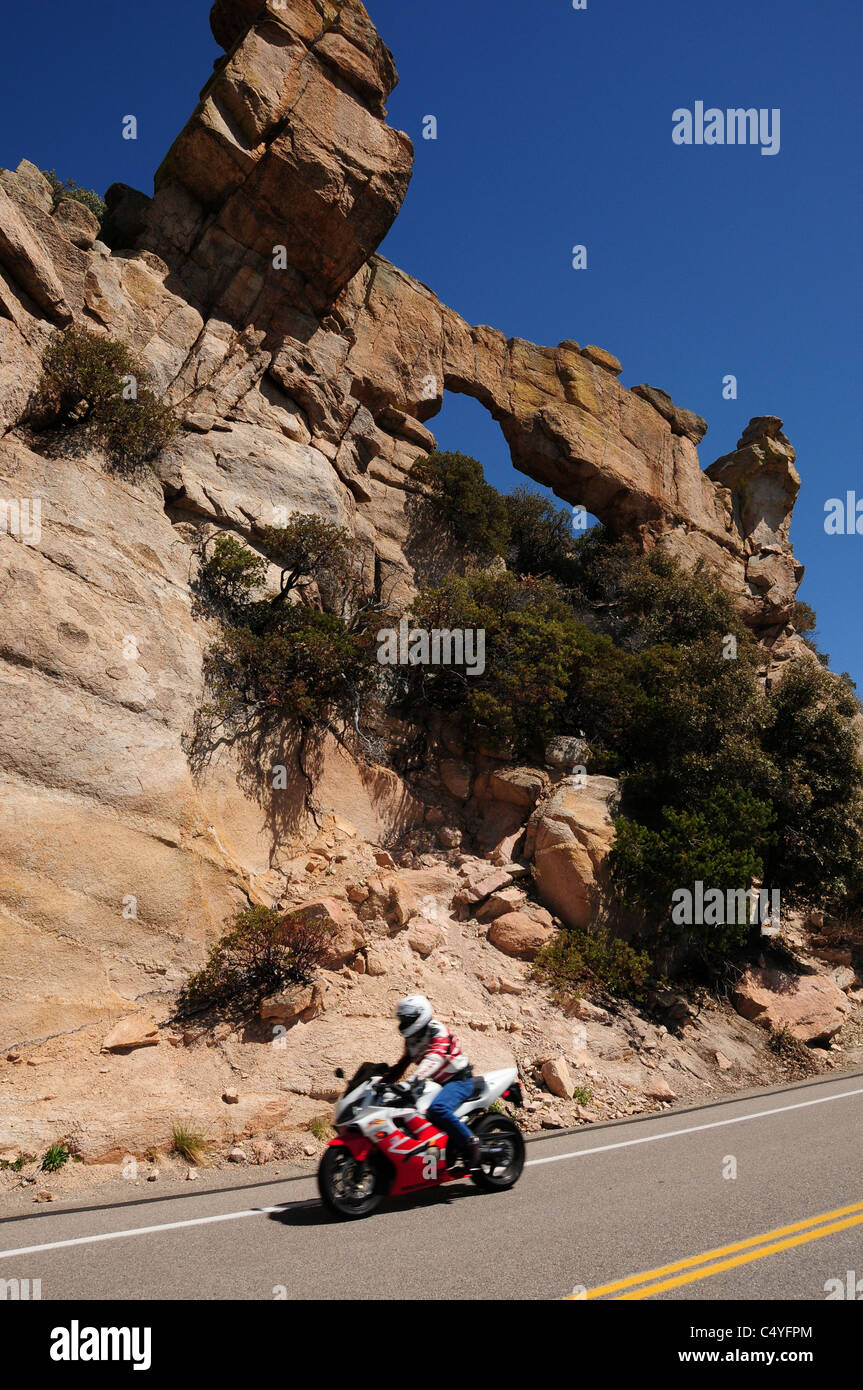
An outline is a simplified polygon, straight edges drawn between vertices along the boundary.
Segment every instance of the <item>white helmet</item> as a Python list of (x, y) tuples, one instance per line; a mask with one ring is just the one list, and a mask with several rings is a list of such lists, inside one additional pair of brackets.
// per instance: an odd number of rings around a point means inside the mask
[(402, 999), (397, 1006), (396, 1013), (400, 1033), (405, 1038), (410, 1037), (424, 1030), (432, 1020), (433, 1014), (432, 1007), (428, 999), (421, 995), (412, 995)]

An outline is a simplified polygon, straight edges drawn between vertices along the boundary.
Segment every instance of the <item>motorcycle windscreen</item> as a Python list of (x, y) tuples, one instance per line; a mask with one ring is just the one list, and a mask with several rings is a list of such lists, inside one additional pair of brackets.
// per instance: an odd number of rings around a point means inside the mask
[(346, 1084), (342, 1093), (344, 1095), (349, 1093), (375, 1076), (382, 1076), (389, 1068), (389, 1064), (364, 1062), (357, 1070), (353, 1076)]

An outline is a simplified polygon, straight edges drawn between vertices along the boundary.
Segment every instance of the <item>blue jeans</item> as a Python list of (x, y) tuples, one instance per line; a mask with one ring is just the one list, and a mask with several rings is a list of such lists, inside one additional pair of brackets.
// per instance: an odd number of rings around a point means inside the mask
[(430, 1121), (446, 1134), (456, 1149), (465, 1150), (473, 1138), (471, 1131), (454, 1114), (455, 1110), (465, 1102), (473, 1097), (476, 1083), (475, 1078), (456, 1079), (444, 1084), (441, 1090), (428, 1108), (427, 1115)]

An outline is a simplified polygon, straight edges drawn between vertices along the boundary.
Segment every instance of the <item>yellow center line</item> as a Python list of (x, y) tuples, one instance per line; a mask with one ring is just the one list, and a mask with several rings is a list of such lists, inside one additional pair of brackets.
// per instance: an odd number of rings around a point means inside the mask
[[(599, 1286), (582, 1295), (569, 1295), (566, 1301), (594, 1299), (660, 1278), (665, 1275), (678, 1273), (720, 1258), (751, 1250), (779, 1238), (792, 1235), (856, 1213), (863, 1213), (863, 1201), (855, 1204), (824, 1213), (721, 1247)], [(853, 1221), (847, 1224), (857, 1224)]]
[(810, 1231), (766, 1247), (761, 1247), (743, 1254), (665, 1281), (649, 1285), (645, 1288), (621, 1294), (616, 1301), (637, 1300), (651, 1297), (658, 1293), (712, 1276), (721, 1272), (824, 1237), (847, 1228), (863, 1224), (863, 1214)]

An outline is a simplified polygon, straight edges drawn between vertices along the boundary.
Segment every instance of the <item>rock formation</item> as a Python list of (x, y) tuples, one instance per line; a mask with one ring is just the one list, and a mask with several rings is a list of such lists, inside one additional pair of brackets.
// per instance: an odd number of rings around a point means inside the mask
[[(0, 173), (0, 494), (8, 506), (0, 547), (3, 634), (0, 646), (0, 1010), (5, 1044), (43, 1038), (128, 1012), (129, 1001), (176, 986), (234, 906), (277, 899), (293, 856), (331, 813), (345, 814), (368, 840), (380, 843), (421, 822), (426, 810), (393, 772), (355, 765), (332, 740), (315, 770), (313, 808), (293, 749), (285, 753), (292, 783), (277, 805), (258, 796), (261, 773), (226, 753), (200, 782), (193, 779), (181, 745), (199, 697), (207, 625), (193, 613), (190, 583), (195, 526), (212, 523), (248, 535), (290, 511), (316, 512), (349, 527), (390, 592), (407, 597), (415, 583), (413, 462), (435, 445), (428, 427), (447, 389), (476, 396), (500, 424), (518, 469), (646, 547), (660, 546), (716, 572), (765, 641), (787, 628), (800, 575), (787, 536), (798, 480), (792, 450), (773, 416), (751, 422), (735, 452), (703, 472), (696, 450), (707, 426), (654, 387), (622, 387), (620, 363), (605, 350), (568, 341), (546, 348), (468, 324), (428, 289), (375, 253), (403, 201), (413, 164), (410, 140), (387, 125), (385, 102), (397, 79), (393, 61), (359, 0), (216, 0), (211, 27), (225, 53), (156, 176), (154, 198), (118, 185), (110, 189), (103, 241), (93, 216), (66, 198), (54, 209), (50, 186), (29, 162)], [(57, 457), (26, 433), (42, 352), (58, 329), (73, 321), (126, 341), (144, 360), (185, 427), (147, 480), (127, 481), (106, 472), (99, 457)], [(543, 782), (498, 787), (486, 820), (488, 846), (506, 860)], [(551, 811), (541, 850), (549, 866), (577, 852), (566, 808)], [(41, 504), (41, 539), (34, 545), (15, 532), (8, 504)]]
[(506, 337), (491, 327), (471, 327), (428, 288), (373, 253), (402, 204), (411, 172), (411, 141), (386, 125), (384, 102), (397, 81), (393, 62), (360, 3), (323, 5), (304, 0), (242, 7), (218, 0), (212, 12), (213, 33), (227, 51), (203, 92), (201, 101), (157, 173), (155, 199), (145, 211), (140, 195), (113, 189), (110, 200), (121, 233), (163, 256), (179, 289), (203, 314), (256, 339), (256, 368), (291, 397), (306, 416), (313, 444), (330, 462), (373, 529), (385, 495), (390, 516), (377, 537), (380, 558), (400, 567), (406, 539), (403, 496), (414, 459), (433, 442), (424, 426), (440, 410), (444, 389), (475, 396), (500, 424), (516, 468), (645, 546), (662, 544), (691, 566), (702, 560), (718, 574), (754, 627), (773, 637), (788, 623), (801, 573), (788, 544), (790, 515), (799, 485), (792, 449), (773, 416), (750, 422), (737, 452), (702, 472), (696, 449), (708, 426), (657, 388), (620, 386), (621, 363), (604, 349), (566, 341), (553, 348)]

